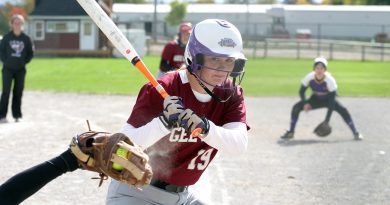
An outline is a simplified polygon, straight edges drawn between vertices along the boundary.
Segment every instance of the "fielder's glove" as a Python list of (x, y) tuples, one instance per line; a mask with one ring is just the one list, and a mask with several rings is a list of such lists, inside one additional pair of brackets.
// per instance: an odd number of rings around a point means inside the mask
[(323, 122), (321, 123), (315, 128), (313, 132), (318, 136), (320, 137), (324, 137), (328, 136), (331, 132), (332, 130), (328, 123), (327, 122)]
[(102, 184), (103, 180), (109, 177), (128, 184), (132, 186), (140, 187), (149, 184), (153, 175), (152, 170), (148, 162), (149, 158), (138, 145), (134, 144), (127, 136), (121, 133), (112, 134), (104, 132), (99, 132), (89, 131), (73, 137), (70, 146), (71, 151), (76, 157), (81, 168), (99, 173), (101, 181), (100, 181), (99, 186)]
[[(191, 135), (196, 136), (200, 135), (200, 134), (207, 135), (209, 131), (210, 127), (209, 121), (205, 118), (202, 118), (197, 115), (190, 109), (185, 109), (179, 116), (178, 118), (179, 122), (179, 126), (184, 128), (185, 129), (187, 133), (191, 133)], [(196, 130), (194, 133), (195, 128), (196, 129), (199, 129), (200, 127), (201, 131), (199, 134)]]
[(182, 100), (180, 97), (176, 96), (169, 96), (164, 99), (163, 107), (163, 111), (160, 115), (159, 118), (163, 124), (168, 128), (166, 129), (171, 129), (176, 126), (178, 121), (178, 117), (183, 111), (185, 109), (183, 105)]

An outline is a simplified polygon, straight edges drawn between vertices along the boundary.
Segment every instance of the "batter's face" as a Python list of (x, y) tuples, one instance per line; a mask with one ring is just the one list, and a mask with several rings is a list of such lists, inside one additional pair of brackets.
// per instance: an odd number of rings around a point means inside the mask
[(233, 70), (235, 63), (235, 58), (227, 57), (222, 57), (204, 56), (204, 64), (201, 70), (201, 79), (207, 83), (208, 84), (214, 87), (223, 85)]
[(325, 75), (326, 69), (322, 63), (319, 63), (314, 67), (315, 77), (319, 80), (323, 79)]

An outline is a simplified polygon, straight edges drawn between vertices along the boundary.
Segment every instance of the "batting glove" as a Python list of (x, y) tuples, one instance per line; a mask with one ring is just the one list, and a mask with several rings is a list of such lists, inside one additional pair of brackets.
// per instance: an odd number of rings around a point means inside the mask
[(202, 118), (197, 115), (190, 109), (185, 109), (179, 116), (178, 118), (179, 122), (179, 126), (184, 128), (185, 129), (187, 133), (191, 133), (192, 134), (194, 130), (198, 128), (202, 129), (202, 132), (198, 134), (200, 134), (207, 135), (209, 131), (210, 127), (210, 125), (207, 119), (206, 118)]
[(172, 129), (178, 121), (178, 117), (183, 111), (185, 109), (183, 105), (182, 100), (180, 97), (176, 96), (169, 96), (164, 99), (163, 107), (163, 111), (160, 115), (159, 118), (163, 124), (164, 124), (167, 129)]

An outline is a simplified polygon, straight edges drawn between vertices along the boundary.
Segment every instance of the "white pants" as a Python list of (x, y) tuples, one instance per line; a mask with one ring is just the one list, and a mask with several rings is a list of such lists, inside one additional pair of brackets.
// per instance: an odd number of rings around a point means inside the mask
[(150, 185), (148, 186), (142, 187), (142, 189), (131, 187), (124, 183), (114, 180), (112, 180), (109, 186), (106, 204), (109, 205), (205, 205), (205, 203), (196, 198), (195, 195), (188, 191), (188, 189), (180, 193), (176, 193), (168, 192), (164, 190)]

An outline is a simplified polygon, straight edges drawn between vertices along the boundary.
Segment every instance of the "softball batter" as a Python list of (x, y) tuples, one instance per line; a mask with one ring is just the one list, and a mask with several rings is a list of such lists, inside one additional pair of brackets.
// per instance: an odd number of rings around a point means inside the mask
[[(179, 205), (186, 204), (206, 204), (189, 191), (188, 187), (196, 183), (218, 152), (222, 154), (231, 153), (243, 153), (247, 148), (247, 128), (246, 113), (243, 92), (239, 85), (242, 79), (246, 59), (244, 55), (241, 34), (235, 26), (225, 20), (207, 19), (195, 25), (185, 51), (186, 68), (166, 75), (159, 79), (160, 83), (171, 96), (163, 99), (150, 83), (146, 84), (139, 93), (136, 103), (128, 120), (122, 131), (135, 142), (146, 149), (154, 175), (150, 185), (139, 189), (135, 188), (114, 180), (110, 183), (107, 199), (108, 205), (149, 204)], [(202, 134), (199, 138), (190, 135), (196, 127), (202, 129)], [(175, 127), (176, 123), (181, 127)]]

